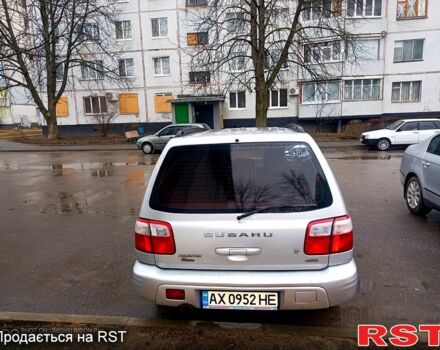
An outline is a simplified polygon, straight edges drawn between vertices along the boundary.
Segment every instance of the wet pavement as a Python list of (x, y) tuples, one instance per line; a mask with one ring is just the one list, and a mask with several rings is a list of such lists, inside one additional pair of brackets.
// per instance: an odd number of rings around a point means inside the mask
[[(161, 318), (180, 317), (138, 298), (131, 290), (131, 269), (133, 261), (133, 224), (139, 210), (145, 187), (158, 156), (145, 156), (140, 152), (124, 151), (114, 152), (110, 151), (88, 152), (0, 153), (0, 311), (84, 314)], [(354, 221), (356, 232), (355, 253), (360, 275), (360, 287), (357, 297), (349, 303), (329, 310), (290, 312), (197, 312), (193, 317), (197, 319), (240, 322), (254, 322), (333, 327), (354, 327), (359, 323), (440, 323), (440, 213), (434, 212), (425, 218), (409, 215), (403, 200), (398, 168), (403, 151), (379, 152), (356, 148), (326, 147), (324, 151), (335, 173)]]

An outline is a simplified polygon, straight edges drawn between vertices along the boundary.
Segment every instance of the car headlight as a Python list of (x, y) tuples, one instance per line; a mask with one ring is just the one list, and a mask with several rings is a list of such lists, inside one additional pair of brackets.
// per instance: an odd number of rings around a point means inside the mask
[(362, 133), (362, 137), (365, 139), (368, 139), (369, 137), (369, 135), (363, 134)]

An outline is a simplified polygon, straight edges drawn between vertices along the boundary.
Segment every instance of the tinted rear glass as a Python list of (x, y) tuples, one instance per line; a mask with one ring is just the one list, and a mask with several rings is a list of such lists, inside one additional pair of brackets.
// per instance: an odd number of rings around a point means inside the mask
[(306, 206), (300, 211), (320, 209), (331, 205), (332, 197), (327, 181), (314, 153), (308, 144), (295, 142), (263, 143), (244, 143), (182, 146), (171, 148), (165, 158), (153, 188), (150, 200), (150, 207), (157, 210), (170, 212), (215, 213), (242, 212), (268, 206), (281, 206), (285, 205)]

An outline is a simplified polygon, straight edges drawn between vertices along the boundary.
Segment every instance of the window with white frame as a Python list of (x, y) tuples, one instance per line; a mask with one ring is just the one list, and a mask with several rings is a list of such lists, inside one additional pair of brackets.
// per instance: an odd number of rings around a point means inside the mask
[(316, 82), (304, 83), (303, 88), (303, 103), (312, 103), (335, 102), (340, 102), (340, 81), (331, 81), (329, 82)]
[(348, 0), (347, 11), (347, 17), (378, 17), (382, 15), (382, 0)]
[(85, 23), (83, 27), (82, 37), (84, 41), (96, 41), (100, 40), (100, 29), (98, 24), (96, 23)]
[(128, 58), (126, 59), (120, 59), (119, 62), (119, 75), (122, 77), (133, 77), (134, 75), (134, 63), (133, 58)]
[(332, 41), (334, 42), (329, 42), (306, 45), (304, 49), (304, 59), (306, 63), (313, 63), (328, 62), (341, 61), (341, 41)]
[(246, 91), (234, 91), (229, 93), (229, 108), (232, 109), (246, 109)]
[(269, 108), (286, 108), (288, 104), (288, 90), (286, 89), (271, 89), (273, 90), (269, 90), (268, 99), (269, 104)]
[(192, 71), (190, 72), (189, 73), (189, 77), (190, 83), (195, 84), (203, 84), (210, 83), (210, 72), (208, 71)]
[(411, 81), (407, 82), (392, 82), (392, 102), (417, 102), (421, 100), (421, 81)]
[[(279, 61), (281, 56), (281, 50), (279, 49), (273, 49), (269, 50), (265, 50), (265, 69), (270, 69), (274, 68)], [(282, 62), (281, 69), (287, 69), (288, 67), (288, 58)]]
[(192, 6), (203, 5), (207, 5), (207, 0), (186, 0), (186, 6)]
[(236, 57), (231, 58), (229, 62), (229, 68), (230, 72), (241, 72), (245, 70), (246, 66), (246, 60), (247, 58), (245, 53), (240, 52), (238, 53), (231, 53)]
[(106, 100), (105, 96), (88, 96), (83, 98), (84, 107), (84, 111), (86, 115), (102, 114), (107, 112), (107, 107)]
[(408, 19), (427, 16), (427, 0), (398, 0), (397, 5), (397, 13), (396, 15), (397, 19)]
[(230, 12), (226, 13), (225, 18), (225, 26), (229, 33), (242, 33), (245, 29), (246, 25), (245, 16), (244, 12), (240, 12), (236, 11), (238, 12)]
[(102, 79), (104, 78), (103, 71), (103, 62), (100, 60), (97, 60), (93, 61), (81, 62), (81, 73), (82, 79), (87, 80), (98, 79)]
[(303, 10), (302, 15), (303, 19), (307, 21), (312, 20), (319, 20), (323, 18), (329, 18), (333, 16), (339, 16), (341, 12), (341, 8), (342, 2), (337, 0), (305, 0), (303, 6)]
[(355, 62), (358, 60), (379, 60), (380, 44), (380, 39), (370, 39), (366, 40), (360, 39), (356, 39), (351, 41), (347, 45), (347, 59), (350, 61)]
[(154, 63), (154, 68), (155, 76), (159, 76), (170, 75), (170, 58), (168, 57), (158, 57), (153, 59)]
[(394, 52), (394, 62), (405, 62), (421, 60), (423, 59), (423, 55), (424, 39), (418, 39), (414, 40), (395, 41)]
[(123, 21), (116, 21), (115, 23), (116, 35), (116, 39), (119, 40), (127, 40), (132, 38), (131, 21), (127, 20)]
[(64, 77), (64, 71), (65, 63), (63, 62), (58, 62), (56, 66), (56, 80), (58, 81), (62, 81)]
[(381, 79), (357, 79), (355, 80), (344, 80), (344, 101), (363, 101), (376, 100), (381, 99)]
[(162, 18), (153, 18), (151, 19), (152, 27), (152, 37), (154, 38), (167, 37), (168, 35), (168, 18), (164, 17), (160, 17)]

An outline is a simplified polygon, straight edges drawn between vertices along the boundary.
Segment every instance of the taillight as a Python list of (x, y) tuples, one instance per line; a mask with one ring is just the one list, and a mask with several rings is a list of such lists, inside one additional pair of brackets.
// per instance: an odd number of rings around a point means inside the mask
[(135, 226), (135, 243), (136, 249), (148, 253), (167, 255), (173, 255), (175, 252), (175, 246), (172, 228), (170, 224), (166, 222), (137, 218)]
[(350, 216), (346, 216), (310, 222), (307, 228), (306, 235), (304, 252), (308, 255), (326, 255), (332, 253), (339, 253), (347, 251), (353, 248), (353, 228)]

